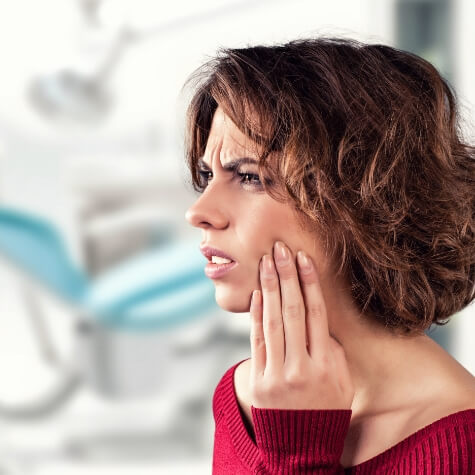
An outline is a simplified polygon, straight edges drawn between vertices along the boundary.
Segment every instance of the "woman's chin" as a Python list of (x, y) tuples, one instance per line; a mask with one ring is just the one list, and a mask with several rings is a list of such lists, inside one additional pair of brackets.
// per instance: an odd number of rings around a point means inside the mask
[(233, 313), (240, 313), (249, 312), (250, 308), (250, 302), (252, 291), (247, 292), (243, 289), (239, 292), (236, 291), (236, 289), (229, 289), (221, 288), (217, 285), (215, 295), (215, 299), (218, 306), (224, 310)]

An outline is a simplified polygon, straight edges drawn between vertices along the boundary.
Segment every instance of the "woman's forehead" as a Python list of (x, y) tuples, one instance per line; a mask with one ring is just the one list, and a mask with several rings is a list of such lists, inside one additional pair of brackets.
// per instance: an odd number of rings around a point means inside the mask
[(204, 157), (204, 161), (209, 163), (214, 156), (219, 152), (220, 157), (225, 159), (228, 157), (235, 157), (236, 153), (240, 155), (245, 152), (248, 155), (256, 156), (258, 151), (255, 143), (244, 134), (229, 117), (224, 112), (219, 106), (213, 117), (210, 133), (209, 133)]
[(226, 115), (222, 109), (218, 107), (215, 112), (213, 116), (209, 138), (212, 138), (216, 140), (220, 139), (222, 140), (225, 138), (232, 138), (240, 143), (245, 142), (247, 138), (239, 129), (229, 116)]

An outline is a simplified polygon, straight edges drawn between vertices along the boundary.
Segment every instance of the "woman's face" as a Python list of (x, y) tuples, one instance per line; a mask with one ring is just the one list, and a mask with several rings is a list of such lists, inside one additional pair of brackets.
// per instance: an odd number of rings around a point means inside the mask
[(239, 164), (234, 172), (225, 169), (226, 165), (235, 159), (249, 158), (257, 160), (254, 144), (245, 136), (219, 107), (215, 112), (202, 163), (204, 169), (209, 169), (210, 173), (202, 175), (207, 186), (199, 198), (186, 212), (186, 218), (191, 225), (201, 228), (203, 232), (202, 246), (207, 245), (222, 250), (238, 264), (224, 275), (213, 279), (216, 289), (216, 302), (223, 309), (232, 312), (249, 312), (250, 298), (253, 289), (260, 289), (259, 274), (258, 268), (261, 257), (265, 254), (273, 255), (273, 245), (276, 240), (281, 240), (289, 247), (295, 260), (296, 252), (301, 249), (305, 251), (312, 257), (320, 272), (324, 272), (326, 267), (314, 234), (302, 231), (291, 205), (279, 203), (264, 192), (259, 179), (257, 164), (247, 163)]

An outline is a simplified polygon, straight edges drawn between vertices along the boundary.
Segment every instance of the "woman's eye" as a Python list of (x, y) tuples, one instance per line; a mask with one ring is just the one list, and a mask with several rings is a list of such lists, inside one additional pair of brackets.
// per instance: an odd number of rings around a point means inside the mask
[[(254, 174), (247, 172), (235, 172), (234, 177), (240, 177), (240, 184), (256, 187), (260, 187), (261, 183), (260, 178), (258, 174)], [(209, 181), (210, 177), (211, 171), (202, 169), (198, 171), (199, 174), (202, 179), (202, 186), (206, 187)]]
[(203, 182), (206, 184), (208, 181), (209, 176), (208, 175), (212, 172), (205, 170), (199, 170), (198, 173), (200, 176)]
[[(260, 186), (261, 184), (260, 180), (259, 175), (250, 173), (242, 172), (236, 174), (240, 177), (241, 177), (240, 183), (247, 184), (254, 186)], [(250, 177), (249, 182), (245, 177)]]

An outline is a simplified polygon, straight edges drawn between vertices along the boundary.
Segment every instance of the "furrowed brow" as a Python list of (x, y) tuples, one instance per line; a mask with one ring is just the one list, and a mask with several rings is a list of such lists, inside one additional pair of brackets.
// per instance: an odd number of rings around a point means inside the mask
[[(243, 157), (241, 158), (235, 159), (227, 163), (223, 166), (224, 169), (229, 172), (233, 172), (239, 165), (246, 164), (258, 164), (258, 161), (252, 158), (248, 157)], [(202, 158), (198, 158), (198, 165), (204, 169), (207, 170), (212, 171), (210, 167), (204, 162)]]

